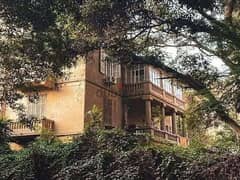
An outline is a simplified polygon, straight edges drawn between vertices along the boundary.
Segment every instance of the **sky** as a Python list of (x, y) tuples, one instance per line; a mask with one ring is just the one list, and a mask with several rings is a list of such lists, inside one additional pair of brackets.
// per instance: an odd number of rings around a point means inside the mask
[[(221, 72), (223, 72), (227, 71), (227, 68), (222, 61), (222, 60), (216, 57), (212, 57), (211, 60), (211, 64), (215, 67)], [(174, 47), (168, 47), (163, 50), (166, 51), (171, 58), (175, 59), (177, 55), (177, 49)], [(194, 51), (198, 52), (198, 50), (194, 49), (196, 50), (190, 49), (192, 50), (188, 50), (193, 52), (192, 53), (196, 52)]]

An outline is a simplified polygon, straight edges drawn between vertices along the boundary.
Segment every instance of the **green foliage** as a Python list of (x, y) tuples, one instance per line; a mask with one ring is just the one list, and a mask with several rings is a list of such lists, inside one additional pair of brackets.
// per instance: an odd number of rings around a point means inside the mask
[(103, 115), (102, 108), (101, 110), (98, 106), (94, 105), (93, 106), (91, 110), (87, 112), (87, 114), (89, 118), (88, 124), (86, 126), (86, 130), (88, 131), (95, 130), (99, 129), (103, 127)]
[[(134, 179), (147, 180), (156, 179), (181, 180), (215, 179), (221, 176), (225, 178), (234, 177), (238, 177), (238, 172), (235, 167), (239, 167), (239, 154), (235, 155), (231, 154), (227, 155), (209, 150), (196, 143), (192, 143), (189, 148), (184, 148), (177, 146), (162, 144), (142, 145), (138, 143), (138, 137), (119, 130), (114, 130), (109, 131), (105, 130), (89, 131), (75, 139), (72, 143), (64, 144), (59, 141), (55, 140), (50, 141), (44, 138), (38, 140), (24, 149), (18, 152), (11, 152), (0, 154), (0, 180), (13, 179), (22, 180), (29, 179), (40, 180), (44, 179), (63, 180), (67, 179), (71, 180), (86, 179), (98, 180), (101, 179)], [(225, 166), (221, 165), (225, 162)]]
[(51, 144), (51, 142), (57, 141), (57, 140), (53, 132), (53, 131), (46, 129), (41, 129), (41, 131), (40, 135), (39, 140), (47, 142), (50, 144)]
[(113, 152), (123, 152), (131, 150), (138, 146), (138, 138), (121, 130), (115, 129), (113, 130), (107, 131), (103, 131), (99, 133), (98, 137), (98, 141), (100, 146), (102, 146), (98, 148), (107, 149)]
[(151, 149), (145, 149), (140, 146), (137, 137), (118, 130), (104, 131), (93, 131), (93, 130), (77, 138), (73, 143), (63, 144), (57, 141), (51, 141), (40, 139), (21, 151), (8, 154), (1, 154), (0, 157), (1, 162), (0, 169), (0, 177), (3, 179), (150, 179), (156, 176), (172, 179), (179, 176), (180, 171), (176, 171), (177, 166), (182, 163), (182, 158), (169, 155), (165, 156), (160, 151)]
[[(78, 55), (86, 55), (89, 51), (103, 47), (113, 57), (109, 58), (125, 62), (127, 60), (131, 62), (150, 64), (162, 68), (164, 61), (168, 59), (165, 47), (176, 47), (178, 54), (177, 60), (172, 63), (176, 70), (165, 68), (164, 69), (174, 73), (178, 80), (186, 83), (206, 97), (210, 113), (216, 113), (223, 122), (236, 122), (229, 114), (230, 111), (238, 112), (240, 106), (239, 85), (239, 32), (239, 18), (233, 17), (234, 21), (224, 21), (219, 17), (223, 17), (225, 2), (216, 0), (205, 1), (204, 3), (183, 0), (155, 1), (131, 0), (127, 1), (107, 0), (90, 0), (86, 1), (78, 0), (59, 1), (61, 0), (49, 1), (35, 0), (30, 2), (26, 0), (14, 0), (10, 1), (4, 0), (0, 2), (1, 10), (1, 56), (1, 69), (5, 70), (4, 82), (6, 94), (5, 101), (13, 108), (20, 108), (12, 104), (22, 97), (14, 90), (30, 79), (45, 79), (49, 73), (60, 76), (64, 67), (70, 67), (75, 64)], [(222, 73), (217, 71), (215, 67), (211, 66), (213, 60), (212, 55), (221, 59), (229, 71), (227, 73), (228, 77), (222, 78)], [(239, 132), (240, 126), (229, 123), (235, 130)], [(136, 58), (136, 54), (144, 55), (144, 61)], [(148, 56), (153, 54), (160, 63), (158, 63)], [(189, 52), (188, 47), (192, 47), (194, 53)], [(233, 8), (238, 12), (238, 8)]]
[(10, 134), (11, 132), (8, 126), (8, 125), (10, 121), (7, 120), (2, 118), (1, 120), (0, 118), (0, 154), (9, 153), (10, 151), (8, 144), (8, 143), (10, 139)]
[(199, 136), (199, 137), (203, 136), (206, 132), (207, 127), (209, 126), (212, 121), (213, 120), (209, 118), (209, 113), (206, 112), (207, 105), (205, 104), (204, 103), (204, 99), (203, 99), (195, 94), (191, 92), (190, 92), (186, 94), (189, 99), (188, 102), (187, 106), (186, 111), (184, 114), (184, 119), (187, 125), (187, 131), (189, 135), (190, 139), (191, 138), (195, 136)]
[(220, 131), (216, 132), (216, 133), (212, 141), (211, 148), (220, 153), (233, 153), (235, 154), (240, 152), (240, 148), (238, 136), (235, 134), (234, 134), (232, 130), (226, 127)]
[(1, 120), (0, 118), (0, 144), (6, 143), (9, 139), (11, 131), (10, 130), (8, 126), (8, 125), (10, 121), (2, 118)]

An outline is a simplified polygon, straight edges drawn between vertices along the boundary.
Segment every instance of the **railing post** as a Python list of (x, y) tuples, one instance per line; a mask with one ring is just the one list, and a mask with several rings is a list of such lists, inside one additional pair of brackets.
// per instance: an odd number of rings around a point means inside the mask
[(176, 123), (176, 111), (174, 108), (172, 116), (172, 130), (173, 134), (177, 134)]
[(168, 134), (169, 133), (165, 132), (165, 139), (168, 140)]
[(160, 126), (161, 130), (163, 130), (164, 132), (165, 128), (165, 106), (167, 105), (163, 104), (162, 103), (162, 107), (160, 108), (162, 108), (161, 113), (162, 111), (162, 117), (160, 121)]
[(124, 126), (127, 130), (128, 126), (128, 107), (127, 102), (124, 102), (123, 106), (124, 118)]
[(153, 128), (150, 128), (150, 133), (151, 137), (153, 137), (154, 139), (155, 133), (155, 132)]
[(181, 114), (182, 126), (182, 136), (185, 137), (186, 137), (185, 126), (185, 121), (183, 117), (182, 116)]

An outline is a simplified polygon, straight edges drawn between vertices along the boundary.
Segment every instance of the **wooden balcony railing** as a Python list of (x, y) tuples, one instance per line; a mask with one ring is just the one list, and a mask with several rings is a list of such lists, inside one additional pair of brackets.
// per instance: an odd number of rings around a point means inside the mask
[(184, 109), (185, 102), (182, 100), (176, 97), (172, 94), (166, 91), (162, 88), (155, 85), (150, 82), (140, 82), (142, 83), (130, 84), (125, 84), (123, 87), (123, 94), (126, 96), (132, 96), (149, 95), (153, 95), (162, 99), (163, 99), (170, 104), (174, 105), (182, 109)]
[(33, 125), (32, 123), (31, 128), (28, 126), (22, 123), (18, 122), (11, 122), (9, 125), (10, 130), (12, 131), (11, 136), (15, 137), (24, 136), (29, 136), (40, 135), (42, 129), (53, 131), (54, 129), (54, 121), (46, 119), (41, 119), (43, 120), (33, 122)]
[(144, 94), (147, 90), (147, 83), (137, 83), (135, 84), (125, 84), (123, 87), (124, 95), (129, 96), (134, 96), (132, 95), (136, 96)]
[(141, 135), (150, 134), (154, 140), (159, 141), (166, 140), (174, 144), (177, 144), (184, 147), (188, 146), (188, 144), (189, 142), (187, 137), (183, 137), (176, 134), (173, 134), (169, 132), (161, 130), (154, 128), (133, 128), (135, 129), (130, 129), (127, 131), (134, 133), (136, 135)]
[(160, 140), (164, 139), (169, 141), (173, 143), (179, 144), (179, 135), (170, 133), (170, 132), (165, 131), (153, 128), (152, 129), (152, 134), (154, 138), (154, 139), (159, 140)]
[(184, 147), (187, 147), (189, 144), (189, 139), (186, 137), (184, 137), (180, 136), (179, 139), (179, 144)]
[(177, 98), (176, 99), (176, 105), (182, 108), (184, 108), (185, 104), (185, 102), (184, 101)]
[(168, 102), (173, 103), (174, 103), (174, 95), (170, 94), (170, 93), (165, 91), (165, 97), (164, 97)]
[(151, 93), (158, 97), (163, 97), (164, 96), (164, 92), (163, 88), (158, 86), (151, 83), (150, 82), (151, 89)]
[(127, 131), (136, 135), (144, 135), (152, 133), (151, 132), (151, 128), (129, 128), (131, 129), (127, 129)]

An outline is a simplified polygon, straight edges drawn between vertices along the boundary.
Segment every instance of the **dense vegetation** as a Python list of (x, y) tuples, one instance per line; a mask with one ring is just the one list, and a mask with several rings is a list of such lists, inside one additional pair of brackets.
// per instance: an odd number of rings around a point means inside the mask
[[(84, 56), (92, 50), (104, 48), (108, 54), (110, 58), (124, 64), (133, 63), (149, 64), (162, 68), (173, 75), (174, 79), (185, 84), (182, 88), (193, 88), (201, 98), (190, 107), (190, 113), (185, 115), (193, 145), (186, 149), (173, 146), (146, 144), (140, 143), (138, 138), (120, 131), (109, 131), (89, 130), (82, 136), (75, 139), (73, 143), (63, 144), (50, 138), (41, 138), (20, 152), (11, 152), (7, 147), (8, 135), (6, 123), (0, 123), (0, 179), (129, 179), (239, 179), (239, 148), (237, 144), (240, 129), (238, 113), (240, 112), (240, 95), (239, 91), (240, 83), (240, 45), (239, 2), (234, 0), (208, 0), (204, 1), (184, 0), (116, 0), (73, 0), (63, 1), (55, 0), (51, 1), (35, 0), (0, 0), (0, 89), (0, 103), (5, 103), (13, 109), (18, 110), (20, 121), (25, 119), (25, 110), (22, 104), (17, 103), (24, 95), (15, 90), (31, 80), (39, 81), (51, 77), (58, 77), (63, 75), (63, 69), (74, 65), (80, 56)], [(236, 135), (229, 131), (223, 135), (213, 144), (206, 136), (205, 128), (219, 121), (225, 123), (235, 131)], [(212, 64), (217, 58), (225, 65), (225, 71), (218, 71)], [(174, 47), (178, 55), (170, 63), (171, 55), (163, 50)], [(35, 91), (30, 99), (36, 99), (39, 92)]]
[[(202, 118), (203, 123), (217, 119), (225, 123), (240, 135), (240, 126), (236, 115), (240, 110), (239, 80), (240, 76), (239, 47), (240, 49), (239, 2), (235, 0), (208, 0), (202, 1), (188, 0), (120, 0), (70, 0), (66, 1), (54, 0), (50, 1), (36, 0), (32, 1), (26, 0), (0, 0), (0, 69), (1, 73), (0, 100), (19, 112), (19, 120), (25, 120), (25, 108), (20, 104), (16, 104), (24, 95), (15, 90), (31, 80), (39, 81), (53, 76), (58, 77), (62, 75), (64, 67), (70, 67), (75, 64), (79, 56), (86, 56), (90, 51), (102, 48), (106, 51), (110, 59), (125, 64), (133, 63), (150, 64), (159, 67), (172, 74), (174, 79), (185, 83), (184, 88), (192, 88), (201, 95), (205, 106), (201, 106), (206, 118)], [(218, 71), (213, 64), (217, 60), (223, 63), (225, 68)], [(175, 48), (177, 55), (174, 59), (171, 52), (166, 52), (166, 48)], [(34, 96), (39, 93), (36, 89)]]
[(136, 136), (119, 130), (88, 130), (85, 134), (74, 139), (73, 143), (62, 143), (57, 140), (52, 139), (52, 136), (45, 135), (24, 149), (18, 152), (12, 152), (5, 147), (5, 153), (0, 154), (0, 179), (14, 179), (18, 180), (27, 179), (42, 180), (53, 179), (57, 180), (76, 179), (87, 179), (91, 180), (98, 179), (144, 179), (148, 180), (155, 179), (170, 179), (174, 180), (179, 179), (230, 179), (239, 178), (239, 167), (240, 155), (231, 153), (224, 155), (218, 151), (209, 151), (198, 143), (193, 145), (188, 148), (182, 148), (171, 145), (155, 145)]

